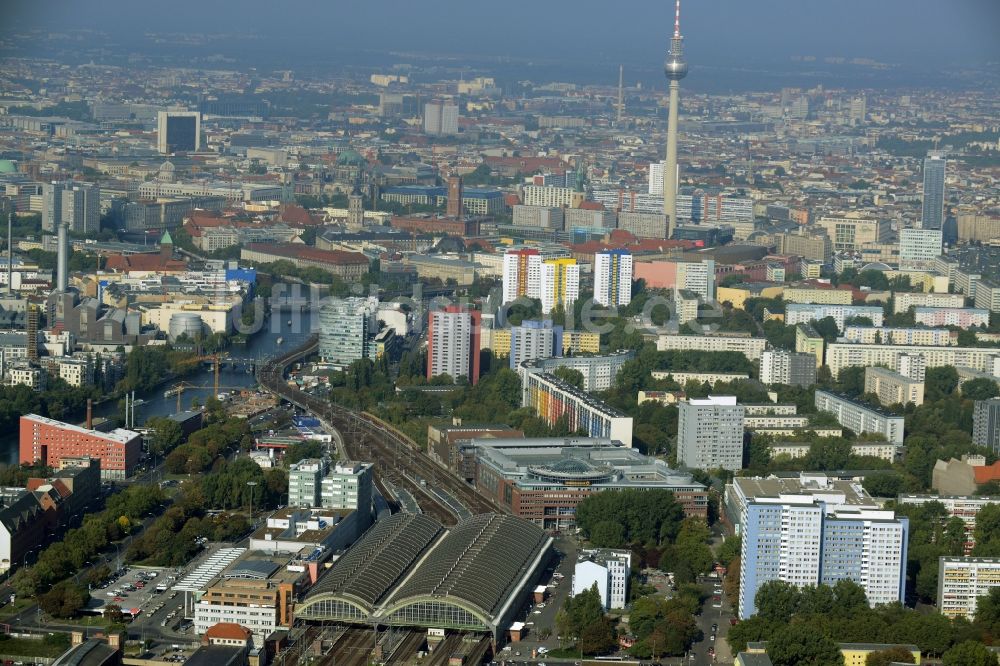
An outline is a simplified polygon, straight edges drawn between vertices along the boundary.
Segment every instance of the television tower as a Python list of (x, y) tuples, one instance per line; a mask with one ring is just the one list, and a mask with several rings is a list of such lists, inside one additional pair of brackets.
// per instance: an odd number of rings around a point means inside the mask
[(620, 65), (619, 72), (618, 90), (617, 109), (617, 123), (620, 125), (623, 119), (624, 111), (624, 100), (623, 77), (623, 65)]
[(687, 74), (688, 66), (683, 56), (683, 38), (680, 32), (680, 0), (676, 0), (674, 31), (664, 65), (665, 74), (669, 82), (669, 101), (666, 158), (663, 173), (664, 213), (667, 219), (667, 238), (671, 238), (677, 225), (676, 218), (677, 174), (677, 135), (679, 96), (679, 83)]

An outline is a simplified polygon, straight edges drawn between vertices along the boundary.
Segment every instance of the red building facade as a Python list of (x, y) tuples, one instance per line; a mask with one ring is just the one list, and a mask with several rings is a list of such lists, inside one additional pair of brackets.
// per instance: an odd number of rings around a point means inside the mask
[(88, 429), (33, 414), (20, 417), (19, 450), (19, 460), (23, 465), (39, 462), (52, 467), (59, 467), (63, 458), (75, 458), (87, 456), (100, 459), (101, 478), (123, 479), (131, 476), (139, 462), (142, 438), (140, 434), (129, 430), (119, 429), (106, 433)]

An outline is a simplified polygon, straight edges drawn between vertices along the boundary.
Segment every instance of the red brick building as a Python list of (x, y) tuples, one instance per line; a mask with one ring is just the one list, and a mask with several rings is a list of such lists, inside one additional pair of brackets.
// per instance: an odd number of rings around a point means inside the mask
[(31, 464), (39, 461), (50, 467), (59, 467), (63, 458), (90, 456), (100, 460), (101, 477), (120, 479), (131, 476), (139, 462), (142, 438), (138, 432), (121, 429), (116, 429), (108, 433), (92, 430), (32, 414), (20, 417), (19, 450), (19, 461), (23, 464)]
[(461, 219), (432, 216), (422, 217), (412, 217), (392, 216), (391, 221), (391, 227), (416, 233), (445, 234), (459, 236), (475, 236), (479, 234), (480, 228), (480, 220), (476, 218), (467, 218)]
[(299, 268), (315, 267), (344, 278), (359, 278), (369, 271), (370, 263), (367, 257), (361, 253), (336, 250), (323, 250), (297, 243), (280, 244), (252, 243), (241, 248), (241, 260), (267, 264), (282, 260), (290, 261)]

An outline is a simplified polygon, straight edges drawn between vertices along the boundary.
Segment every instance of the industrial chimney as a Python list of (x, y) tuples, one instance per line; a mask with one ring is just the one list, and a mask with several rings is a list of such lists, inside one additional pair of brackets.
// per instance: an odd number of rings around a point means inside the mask
[(57, 241), (58, 245), (57, 268), (57, 279), (56, 290), (62, 293), (66, 292), (68, 288), (68, 248), (67, 225), (60, 223), (58, 227)]

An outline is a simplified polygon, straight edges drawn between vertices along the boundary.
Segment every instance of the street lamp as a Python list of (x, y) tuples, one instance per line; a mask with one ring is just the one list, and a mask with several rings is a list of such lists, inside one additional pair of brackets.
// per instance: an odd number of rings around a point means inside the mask
[(246, 485), (250, 487), (250, 515), (251, 529), (253, 526), (253, 504), (254, 488), (258, 483), (255, 481), (248, 481)]

